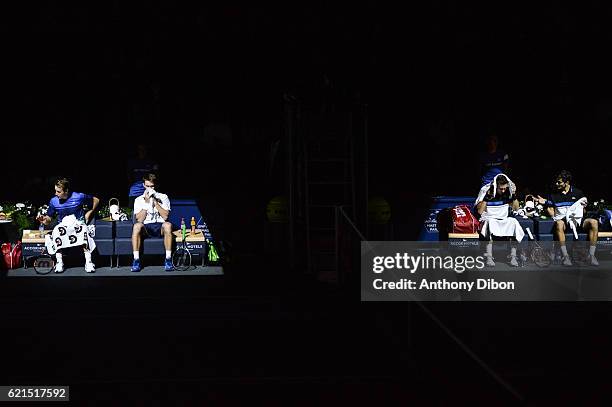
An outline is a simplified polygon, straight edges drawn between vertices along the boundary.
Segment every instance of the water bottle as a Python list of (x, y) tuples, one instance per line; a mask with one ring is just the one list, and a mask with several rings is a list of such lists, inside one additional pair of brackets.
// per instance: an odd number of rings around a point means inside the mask
[(195, 235), (196, 233), (196, 222), (195, 217), (192, 217), (191, 220), (190, 225), (191, 223), (191, 235)]
[(40, 237), (42, 238), (44, 235), (44, 224), (41, 222), (39, 225), (39, 229)]
[(183, 239), (186, 235), (186, 226), (184, 218), (181, 218), (181, 228)]

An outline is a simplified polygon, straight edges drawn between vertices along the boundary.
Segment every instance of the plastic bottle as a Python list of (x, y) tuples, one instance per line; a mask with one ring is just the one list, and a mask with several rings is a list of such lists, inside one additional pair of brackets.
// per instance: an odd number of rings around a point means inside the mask
[(191, 220), (190, 225), (191, 223), (191, 235), (195, 235), (196, 233), (196, 222), (195, 217), (192, 217)]
[(184, 218), (181, 218), (181, 229), (183, 237), (186, 235), (186, 226)]
[(43, 237), (44, 235), (44, 224), (41, 222), (39, 225), (39, 229), (40, 237)]

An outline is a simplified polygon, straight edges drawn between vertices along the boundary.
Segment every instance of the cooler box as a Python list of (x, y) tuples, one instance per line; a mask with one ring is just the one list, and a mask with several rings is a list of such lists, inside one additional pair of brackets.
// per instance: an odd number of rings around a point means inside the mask
[(452, 196), (438, 196), (432, 198), (432, 202), (429, 210), (424, 220), (424, 223), (418, 238), (419, 241), (439, 241), (440, 239), (437, 224), (437, 219), (439, 212), (443, 209), (454, 206), (464, 204), (472, 207), (475, 201), (475, 197), (465, 196), (454, 197)]
[(40, 230), (23, 230), (22, 241), (22, 257), (25, 267), (27, 267), (27, 263), (30, 259), (34, 257), (42, 254), (45, 250), (45, 243), (44, 235), (53, 232), (50, 230), (45, 230), (41, 236)]

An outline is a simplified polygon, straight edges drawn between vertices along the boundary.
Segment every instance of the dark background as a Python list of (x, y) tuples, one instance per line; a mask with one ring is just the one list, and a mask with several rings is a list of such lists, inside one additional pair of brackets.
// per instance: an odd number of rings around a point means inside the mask
[[(526, 2), (479, 4), (435, 1), (395, 8), (376, 4), (333, 6), (320, 2), (301, 6), (177, 5), (161, 2), (69, 7), (58, 2), (2, 6), (2, 113), (0, 149), (1, 199), (30, 199), (42, 203), (52, 195), (50, 177), (61, 174), (73, 177), (75, 189), (108, 197), (127, 193), (124, 164), (139, 141), (153, 144), (162, 165), (162, 190), (172, 196), (195, 196), (213, 230), (224, 219), (226, 228), (251, 239), (260, 235), (267, 201), (284, 190), (282, 170), (267, 176), (269, 144), (282, 136), (282, 94), (289, 91), (315, 104), (327, 92), (339, 100), (359, 95), (370, 108), (370, 193), (388, 198), (395, 218), (411, 220), (416, 229), (422, 220), (402, 216), (434, 195), (474, 195), (478, 187), (477, 155), (485, 135), (495, 132), (511, 156), (511, 176), (519, 185), (544, 190), (557, 169), (570, 169), (588, 196), (607, 198), (610, 176), (607, 170), (612, 124), (612, 85), (608, 52), (612, 41), (611, 8), (606, 2), (586, 2), (570, 5)], [(518, 401), (471, 358), (419, 308), (408, 304), (359, 304), (357, 289), (321, 287), (267, 268), (273, 259), (257, 258), (238, 265), (223, 281), (202, 285), (175, 279), (129, 281), (11, 282), (3, 286), (4, 321), (14, 335), (3, 335), (3, 349), (13, 355), (4, 377), (20, 383), (46, 383), (53, 376), (59, 384), (74, 383), (82, 401), (91, 393), (102, 399), (131, 388), (134, 399), (151, 396), (170, 401), (177, 397), (238, 398), (236, 387), (246, 388), (244, 395), (302, 394), (302, 403), (343, 400), (380, 402), (415, 397), (441, 403), (455, 401), (460, 393), (467, 399)], [(597, 401), (606, 384), (596, 370), (609, 366), (609, 305), (573, 304), (435, 304), (429, 308), (471, 348), (535, 405), (547, 400), (584, 402)], [(217, 122), (232, 128), (232, 146), (215, 146), (202, 138), (205, 126)], [(110, 385), (117, 393), (100, 391), (99, 383)], [(71, 159), (84, 156), (88, 161), (74, 164)], [(324, 89), (325, 75), (334, 86)]]
[[(475, 194), (478, 184), (477, 154), (487, 133), (499, 134), (501, 148), (511, 153), (511, 174), (519, 186), (544, 191), (557, 169), (566, 168), (576, 173), (576, 181), (591, 197), (605, 197), (609, 176), (605, 169), (612, 115), (612, 98), (606, 49), (610, 41), (609, 6), (595, 1), (577, 7), (516, 3), (511, 7), (434, 2), (397, 9), (369, 4), (347, 7), (318, 4), (270, 7), (174, 5), (154, 3), (145, 6), (110, 3), (101, 9), (63, 6), (52, 2), (34, 9), (7, 6), (3, 12), (4, 54), (2, 172), (11, 172), (4, 194), (11, 199), (47, 200), (48, 185), (32, 185), (32, 178), (65, 174), (74, 178), (76, 188), (108, 197), (126, 193), (124, 165), (138, 141), (153, 144), (162, 160), (166, 191), (175, 196), (209, 195), (223, 188), (242, 191), (246, 207), (254, 207), (262, 217), (267, 200), (283, 190), (282, 174), (266, 174), (270, 143), (282, 136), (282, 94), (288, 91), (311, 103), (329, 92), (339, 100), (357, 95), (370, 107), (370, 192), (387, 197), (398, 214), (406, 204), (405, 190), (419, 196)], [(220, 123), (231, 126), (232, 143), (221, 151), (203, 140), (205, 126)], [(92, 159), (86, 171), (76, 170), (68, 158), (84, 152)], [(218, 182), (213, 188), (193, 187)], [(325, 77), (332, 83), (325, 89)]]

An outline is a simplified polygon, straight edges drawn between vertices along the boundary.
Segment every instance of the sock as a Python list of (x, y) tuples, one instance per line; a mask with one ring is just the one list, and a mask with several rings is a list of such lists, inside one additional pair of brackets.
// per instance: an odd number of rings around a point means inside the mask
[(92, 262), (91, 257), (91, 252), (89, 251), (85, 251), (84, 254), (86, 262), (86, 263), (90, 263)]
[(133, 257), (135, 260), (139, 260), (139, 251), (133, 251)]
[(593, 245), (589, 247), (589, 255), (593, 256), (595, 255), (596, 247), (597, 246)]
[(492, 242), (488, 242), (486, 248), (486, 256), (490, 257), (494, 257), (492, 255), (492, 250), (493, 246)]
[(515, 247), (511, 247), (511, 255), (512, 257), (516, 257), (517, 253), (517, 248)]
[(56, 254), (56, 259), (57, 263), (63, 263), (63, 261), (62, 257), (63, 257), (62, 253), (58, 252)]
[(166, 259), (170, 259), (171, 257), (171, 251), (167, 250), (165, 251)]
[(568, 255), (568, 254), (567, 250), (566, 245), (561, 245), (561, 250), (563, 257), (567, 257)]

